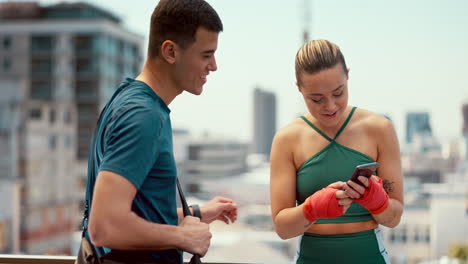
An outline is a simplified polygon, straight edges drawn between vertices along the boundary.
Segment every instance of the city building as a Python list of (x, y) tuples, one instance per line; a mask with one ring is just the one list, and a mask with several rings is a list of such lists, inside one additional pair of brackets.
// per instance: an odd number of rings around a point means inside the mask
[(248, 152), (248, 144), (240, 142), (236, 140), (206, 135), (198, 137), (191, 135), (187, 129), (173, 128), (173, 146), (178, 175), (184, 188), (190, 194), (199, 194), (201, 183), (206, 180), (211, 181), (214, 179), (221, 179), (228, 177), (237, 176), (244, 173), (248, 170), (248, 164), (247, 160)]
[(464, 155), (466, 160), (468, 160), (468, 102), (464, 104), (463, 103), (462, 110), (463, 120), (463, 124), (462, 133), (465, 139)]
[(120, 23), (120, 19), (107, 11), (86, 3), (62, 3), (46, 6), (40, 6), (35, 2), (8, 2), (0, 4), (0, 51), (0, 65), (3, 69), (3, 73), (20, 81), (14, 85), (21, 88), (24, 96), (31, 99), (46, 100), (68, 99), (77, 105), (78, 117), (78, 143), (76, 153), (78, 159), (87, 160), (90, 138), (100, 110), (124, 77), (135, 77), (139, 72), (142, 61), (142, 37), (126, 30)]
[(430, 116), (428, 112), (410, 112), (406, 114), (406, 143), (410, 144), (411, 143), (413, 142), (413, 139), (415, 135), (426, 136), (432, 137), (432, 131), (430, 123)]
[[(142, 61), (142, 37), (128, 31), (120, 24), (120, 19), (107, 11), (86, 3), (62, 3), (44, 6), (36, 2), (9, 1), (0, 4), (0, 90), (2, 94), (0, 101), (0, 179), (6, 179), (17, 187), (19, 209), (13, 215), (19, 215), (19, 234), (5, 235), (13, 241), (19, 241), (18, 252), (30, 254), (72, 254), (70, 243), (73, 232), (80, 228), (88, 152), (91, 137), (100, 110), (124, 77), (134, 77), (139, 72)], [(7, 247), (14, 248), (13, 242), (7, 241)]]
[(430, 123), (430, 114), (427, 112), (409, 112), (406, 116), (406, 144), (402, 146), (402, 152), (411, 155), (421, 155), (429, 157), (441, 157), (442, 153), (442, 146), (438, 140), (434, 137), (432, 133), (432, 129)]
[(276, 132), (276, 98), (275, 94), (271, 92), (265, 91), (259, 88), (254, 88), (253, 105), (253, 133), (252, 152), (255, 153), (262, 154), (269, 157), (273, 138)]
[(419, 184), (417, 179), (408, 179), (405, 184), (405, 209), (400, 223), (397, 227), (392, 229), (381, 226), (384, 233), (384, 242), (391, 259), (392, 263), (398, 264), (402, 263), (415, 264), (441, 258), (448, 255), (452, 246), (459, 244), (463, 245), (468, 243), (468, 211), (466, 205), (468, 198), (468, 182), (464, 182), (437, 184)]
[(188, 155), (183, 166), (184, 171), (187, 177), (194, 176), (197, 180), (213, 177), (222, 177), (239, 175), (247, 171), (247, 156), (248, 148), (247, 144), (242, 143), (232, 140), (209, 138), (199, 139), (192, 139), (187, 146)]
[(19, 227), (17, 223), (18, 214), (14, 214), (19, 212), (18, 207), (17, 201), (18, 191), (17, 184), (11, 180), (7, 179), (0, 178), (0, 201), (9, 201), (9, 203), (0, 203), (0, 254), (5, 253), (19, 253)]

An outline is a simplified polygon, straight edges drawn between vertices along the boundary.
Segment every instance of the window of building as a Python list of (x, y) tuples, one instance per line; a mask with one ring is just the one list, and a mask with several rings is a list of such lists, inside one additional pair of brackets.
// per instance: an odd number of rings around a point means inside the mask
[(401, 235), (400, 239), (401, 238), (402, 243), (406, 243), (407, 239), (407, 229), (406, 227), (402, 227), (400, 233), (401, 231), (400, 235)]
[(465, 204), (466, 204), (465, 209), (465, 216), (467, 216), (468, 218), (468, 199), (466, 199)]
[(78, 121), (80, 122), (93, 124), (93, 126), (96, 119), (97, 121), (97, 117), (98, 113), (97, 110), (97, 106), (96, 104), (88, 103), (79, 103), (78, 106)]
[(51, 99), (52, 97), (52, 81), (50, 80), (32, 80), (31, 83), (31, 91), (30, 95), (32, 99), (37, 99), (44, 100)]
[(64, 123), (66, 124), (70, 124), (71, 122), (71, 112), (68, 110), (64, 112), (64, 117), (63, 115)]
[(418, 243), (420, 239), (419, 229), (417, 228), (415, 228), (413, 236), (413, 239), (415, 243)]
[(75, 83), (76, 87), (75, 88), (76, 94), (76, 98), (81, 99), (89, 99), (89, 98), (93, 99), (93, 101), (96, 99), (99, 85), (98, 80), (77, 80)]
[(32, 119), (41, 119), (42, 112), (41, 109), (31, 109), (29, 112), (29, 117)]
[(430, 242), (430, 230), (428, 227), (425, 233), (425, 237), (423, 238), (425, 238), (425, 242), (428, 243)]
[(56, 120), (56, 113), (55, 109), (51, 109), (49, 113), (49, 122), (52, 124), (54, 124)]
[(2, 45), (4, 49), (9, 49), (11, 47), (12, 41), (10, 36), (6, 36), (3, 38)]
[(34, 52), (50, 52), (53, 50), (54, 46), (54, 37), (52, 36), (44, 36), (40, 35), (42, 36), (32, 36), (31, 39), (31, 51)]
[(123, 41), (121, 40), (117, 40), (117, 44), (118, 54), (124, 55), (125, 53), (125, 45)]
[(98, 71), (98, 62), (95, 57), (89, 56), (85, 56), (87, 57), (78, 58), (76, 59), (76, 63), (75, 68), (76, 66), (76, 71), (78, 74), (85, 73), (94, 73)]
[(2, 63), (2, 66), (3, 72), (8, 72), (10, 71), (12, 67), (11, 68), (12, 63), (11, 65), (11, 60), (9, 58), (5, 58)]
[(131, 57), (136, 58), (138, 58), (140, 56), (139, 51), (139, 49), (137, 45), (131, 45)]
[(74, 39), (74, 45), (75, 51), (82, 52), (95, 52), (99, 51), (99, 48), (98, 37), (94, 35), (76, 35)]
[(48, 56), (49, 57), (44, 57), (40, 56), (42, 57), (33, 57), (31, 60), (31, 72), (33, 75), (36, 74), (51, 74), (52, 72), (52, 58)]
[(199, 146), (189, 146), (189, 160), (199, 160), (200, 158), (201, 147)]
[(49, 136), (49, 149), (51, 150), (55, 150), (57, 146), (57, 137), (56, 135), (53, 135)]
[(72, 142), (72, 137), (70, 135), (66, 135), (64, 139), (64, 144), (67, 149), (71, 148)]

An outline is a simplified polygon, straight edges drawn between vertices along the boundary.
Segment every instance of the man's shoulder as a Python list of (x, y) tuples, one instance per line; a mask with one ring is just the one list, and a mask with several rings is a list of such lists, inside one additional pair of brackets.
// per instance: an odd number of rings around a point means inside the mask
[(156, 95), (144, 85), (140, 83), (136, 82), (132, 82), (125, 87), (119, 94), (117, 94), (115, 99), (112, 103), (110, 109), (113, 114), (120, 113), (131, 113), (157, 115), (164, 115), (168, 112), (165, 107), (160, 101)]

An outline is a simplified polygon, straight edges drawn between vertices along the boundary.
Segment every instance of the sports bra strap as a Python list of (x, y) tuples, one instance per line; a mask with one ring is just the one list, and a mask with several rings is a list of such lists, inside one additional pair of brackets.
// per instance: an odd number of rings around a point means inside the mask
[(355, 111), (357, 107), (353, 107), (350, 113), (345, 121), (333, 139), (334, 140), (336, 140), (338, 137), (342, 132), (346, 126), (349, 122)]
[(329, 137), (314, 125), (306, 118), (303, 116), (300, 117), (308, 124), (317, 132), (325, 138), (331, 142), (335, 141)]
[(353, 107), (350, 113), (345, 121), (333, 139), (332, 139), (324, 133), (309, 121), (305, 116), (301, 116), (302, 119), (308, 124), (318, 133), (331, 142), (334, 142), (342, 132), (346, 126), (349, 122), (355, 111), (357, 107)]

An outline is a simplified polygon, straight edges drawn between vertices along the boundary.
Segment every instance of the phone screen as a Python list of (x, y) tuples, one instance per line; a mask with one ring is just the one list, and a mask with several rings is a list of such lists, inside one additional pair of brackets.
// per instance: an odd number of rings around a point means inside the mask
[(362, 164), (357, 166), (353, 174), (350, 179), (352, 181), (362, 186), (364, 186), (364, 184), (360, 181), (358, 179), (359, 176), (363, 176), (367, 178), (370, 178), (376, 170), (378, 168), (379, 164), (378, 162), (374, 162), (370, 163)]

